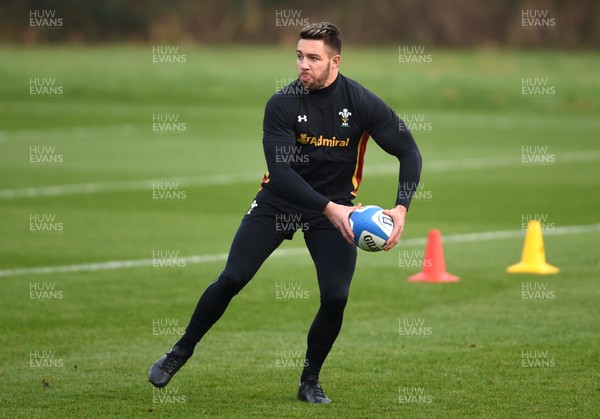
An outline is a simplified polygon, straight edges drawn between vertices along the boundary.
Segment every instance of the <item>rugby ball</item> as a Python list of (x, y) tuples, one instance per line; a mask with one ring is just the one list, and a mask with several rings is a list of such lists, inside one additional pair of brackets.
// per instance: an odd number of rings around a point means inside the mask
[(373, 252), (382, 251), (393, 229), (393, 220), (387, 215), (383, 214), (383, 208), (372, 205), (367, 205), (351, 213), (349, 220), (350, 226), (354, 234), (354, 241), (357, 246), (363, 250)]

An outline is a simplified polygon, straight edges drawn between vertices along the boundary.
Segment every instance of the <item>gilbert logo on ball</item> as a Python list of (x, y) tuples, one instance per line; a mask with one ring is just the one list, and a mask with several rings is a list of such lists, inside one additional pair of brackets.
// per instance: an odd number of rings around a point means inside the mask
[(368, 205), (355, 211), (350, 215), (349, 222), (354, 234), (354, 242), (360, 248), (366, 251), (370, 251), (374, 252), (383, 250), (384, 247), (393, 229), (393, 222), (391, 218), (383, 213), (383, 208), (372, 205)]

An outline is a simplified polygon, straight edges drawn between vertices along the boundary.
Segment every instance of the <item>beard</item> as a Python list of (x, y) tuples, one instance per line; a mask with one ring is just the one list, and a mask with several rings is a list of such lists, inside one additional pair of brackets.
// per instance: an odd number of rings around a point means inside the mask
[[(313, 80), (306, 83), (306, 84), (300, 80), (301, 84), (310, 91), (315, 91), (323, 88), (329, 77), (330, 73), (330, 64), (326, 69), (320, 77), (316, 77), (313, 73), (312, 76)], [(300, 78), (300, 73), (299, 76)]]

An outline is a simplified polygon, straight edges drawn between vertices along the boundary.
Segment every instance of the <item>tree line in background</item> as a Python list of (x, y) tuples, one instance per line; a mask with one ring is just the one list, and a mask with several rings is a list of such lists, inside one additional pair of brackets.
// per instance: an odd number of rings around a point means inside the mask
[(295, 40), (300, 29), (305, 23), (327, 20), (339, 24), (344, 39), (353, 43), (384, 44), (416, 44), (446, 47), (496, 46), (562, 48), (597, 48), (600, 44), (600, 1), (596, 0), (358, 0), (333, 1), (313, 0), (294, 1), (278, 0), (115, 0), (94, 1), (73, 0), (5, 0), (0, 5), (0, 41), (4, 43), (42, 43), (169, 42), (244, 43), (249, 42), (274, 43)]

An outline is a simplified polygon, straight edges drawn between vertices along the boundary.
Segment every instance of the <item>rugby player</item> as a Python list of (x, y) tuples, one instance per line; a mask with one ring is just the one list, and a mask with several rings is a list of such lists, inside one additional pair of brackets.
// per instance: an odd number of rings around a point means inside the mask
[[(355, 81), (343, 76), (339, 71), (342, 43), (339, 29), (331, 23), (322, 22), (309, 25), (301, 30), (296, 52), (298, 78), (272, 96), (266, 105), (263, 123), (263, 148), (268, 170), (261, 183), (261, 188), (241, 222), (233, 241), (224, 269), (216, 280), (210, 284), (201, 296), (184, 334), (167, 353), (153, 364), (149, 372), (149, 380), (156, 388), (165, 386), (193, 354), (196, 345), (223, 314), (232, 298), (251, 280), (262, 264), (285, 239), (291, 239), (296, 230), (303, 230), (305, 243), (315, 265), (320, 294), (320, 306), (308, 333), (306, 355), (297, 395), (298, 399), (312, 403), (330, 403), (319, 382), (320, 371), (340, 331), (356, 262), (356, 249), (348, 219), (351, 213), (361, 206), (352, 204), (362, 179), (363, 164), (368, 138), (372, 137), (381, 148), (399, 159), (399, 184), (392, 208), (384, 211), (394, 222), (393, 230), (384, 250), (389, 251), (399, 242), (412, 196), (420, 179), (421, 155), (409, 130), (390, 107), (374, 94)], [(300, 223), (280, 223), (284, 219), (302, 220)]]

